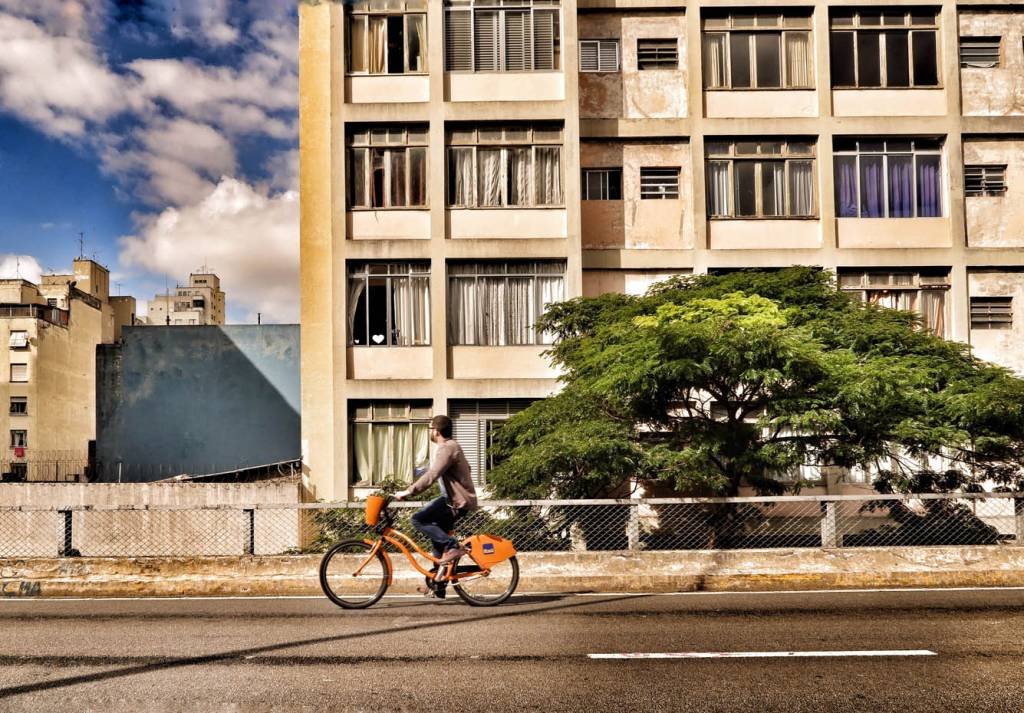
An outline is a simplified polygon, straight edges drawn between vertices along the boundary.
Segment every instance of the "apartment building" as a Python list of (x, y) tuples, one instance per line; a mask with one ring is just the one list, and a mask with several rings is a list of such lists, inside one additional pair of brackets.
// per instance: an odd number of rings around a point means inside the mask
[(225, 294), (221, 289), (219, 277), (213, 273), (204, 271), (190, 274), (188, 284), (176, 286), (173, 294), (156, 295), (148, 304), (148, 313), (143, 323), (156, 326), (209, 325), (223, 325), (225, 321)]
[(403, 477), (427, 458), (426, 421), (432, 411), (452, 414), (479, 483), (487, 480), (489, 438), (504, 418), (557, 388), (556, 375), (541, 355), (550, 339), (532, 326), (550, 301), (614, 291), (637, 293), (669, 275), (808, 264), (835, 271), (839, 287), (872, 302), (917, 310), (935, 333), (972, 344), (979, 355), (1024, 372), (1024, 61), (1024, 5), (988, 2), (757, 2), (634, 0), (393, 0), (300, 5), (300, 38), (303, 451), (310, 488), (317, 497), (343, 498), (391, 476)]
[(0, 341), (4, 346), (5, 363), (0, 364), (0, 383), (10, 410), (0, 416), (0, 432), (8, 441), (0, 455), (0, 476), (5, 480), (74, 480), (84, 478), (90, 441), (95, 438), (96, 366), (96, 345), (111, 343), (122, 325), (109, 296), (109, 272), (102, 266), (85, 258), (75, 260), (71, 274), (44, 275), (39, 285), (20, 279), (0, 280)]

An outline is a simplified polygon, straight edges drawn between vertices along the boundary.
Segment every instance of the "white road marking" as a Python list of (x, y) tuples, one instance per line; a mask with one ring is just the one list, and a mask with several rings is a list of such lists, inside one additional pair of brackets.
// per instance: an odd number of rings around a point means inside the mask
[(935, 652), (927, 650), (863, 650), (859, 651), (795, 651), (773, 652), (692, 652), (670, 653), (592, 653), (587, 656), (592, 659), (706, 659), (729, 658), (815, 658), (838, 657), (872, 657), (937, 656)]

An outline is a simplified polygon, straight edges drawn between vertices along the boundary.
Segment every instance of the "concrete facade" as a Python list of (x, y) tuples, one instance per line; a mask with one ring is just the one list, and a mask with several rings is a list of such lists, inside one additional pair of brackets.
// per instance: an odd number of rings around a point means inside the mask
[(207, 474), (293, 460), (299, 457), (299, 333), (296, 325), (168, 327), (164, 328), (126, 327), (120, 344), (101, 347), (96, 361), (97, 387), (96, 480), (103, 482), (138, 482), (159, 480), (182, 474)]
[(148, 313), (143, 323), (155, 326), (172, 326), (223, 325), (225, 321), (225, 293), (221, 290), (219, 277), (215, 274), (206, 271), (189, 275), (189, 284), (176, 286), (174, 294), (158, 295), (148, 302)]
[[(354, 405), (368, 401), (427, 402), (434, 412), (445, 412), (453, 401), (540, 398), (558, 388), (554, 373), (525, 346), (468, 346), (454, 343), (449, 321), (451, 268), (466, 261), (564, 261), (564, 298), (634, 287), (647, 275), (810, 264), (845, 273), (862, 271), (866, 287), (876, 273), (942, 274), (945, 294), (937, 324), (946, 338), (978, 343), (979, 353), (1020, 369), (1012, 356), (1016, 331), (998, 349), (980, 346), (993, 336), (971, 334), (969, 300), (977, 272), (1012, 275), (1024, 263), (1014, 199), (1018, 191), (1022, 47), (1023, 6), (973, 2), (895, 3), (903, 27), (927, 27), (935, 42), (934, 79), (899, 87), (897, 64), (884, 71), (892, 85), (858, 89), (832, 79), (831, 51), (854, 24), (853, 12), (876, 13), (894, 3), (821, 1), (728, 3), (696, 0), (565, 0), (558, 5), (560, 61), (556, 69), (512, 72), (446, 69), (445, 22), (448, 4), (426, 4), (427, 71), (410, 76), (346, 73), (346, 22), (362, 9), (338, 2), (308, 0), (300, 5), (300, 120), (302, 291), (303, 455), (308, 481), (318, 498), (345, 498), (352, 493), (354, 461), (350, 419)], [(449, 163), (453, 132), (498, 124), (525, 127), (548, 123), (560, 126), (562, 200), (556, 207), (449, 208), (448, 180), (466, 170)], [(376, 355), (388, 349), (351, 345), (348, 324), (351, 265), (376, 261), (429, 263), (431, 346)], [(711, 218), (708, 151), (760, 142), (767, 156), (777, 156), (773, 143), (810, 145), (807, 210)], [(894, 145), (927, 144), (938, 171), (930, 209), (920, 194), (908, 217), (847, 217), (838, 205), (836, 157), (853, 139), (864, 145), (886, 139)], [(424, 205), (359, 212), (346, 206), (351, 167), (347, 145), (352, 132), (414, 126), (428, 130)], [(804, 32), (791, 46), (804, 60), (785, 54), (786, 73), (804, 61), (803, 78), (760, 90), (742, 84), (704, 88), (712, 63), (704, 41), (716, 32), (751, 32), (757, 14), (780, 17), (772, 31), (791, 47), (783, 33)], [(965, 196), (965, 164), (1007, 164), (1006, 196)], [(1001, 63), (992, 69), (959, 68), (960, 39), (1001, 34)], [(621, 170), (621, 195), (584, 201), (580, 173), (587, 168)], [(644, 169), (678, 168), (678, 194), (657, 200), (642, 198)], [(581, 41), (615, 42), (613, 64), (580, 72)], [(996, 284), (1010, 284), (1013, 278), (989, 277)], [(764, 188), (751, 189), (764, 202)], [(422, 2), (406, 11), (424, 12)], [(401, 14), (402, 2), (388, 4)]]

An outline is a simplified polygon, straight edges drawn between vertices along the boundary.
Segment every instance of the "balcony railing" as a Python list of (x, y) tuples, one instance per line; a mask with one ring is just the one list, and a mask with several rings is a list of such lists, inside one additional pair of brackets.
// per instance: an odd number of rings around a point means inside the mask
[(31, 304), (0, 304), (0, 318), (11, 318), (26, 317), (40, 319), (58, 326), (67, 327), (69, 323), (69, 311), (47, 305)]

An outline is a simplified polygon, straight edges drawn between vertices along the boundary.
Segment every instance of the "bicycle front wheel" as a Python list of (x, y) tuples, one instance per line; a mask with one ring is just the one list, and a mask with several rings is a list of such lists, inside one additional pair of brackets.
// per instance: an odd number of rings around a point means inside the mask
[(371, 559), (370, 555), (373, 545), (360, 540), (348, 540), (339, 543), (326, 552), (320, 563), (319, 574), (321, 587), (326, 596), (338, 606), (348, 609), (366, 608), (379, 601), (387, 589), (389, 576), (388, 563), (382, 551), (378, 551)]
[(513, 593), (518, 585), (519, 575), (518, 559), (514, 556), (493, 566), (488, 573), (474, 574), (458, 580), (454, 583), (454, 588), (457, 594), (468, 604), (472, 606), (494, 606), (507, 600)]

